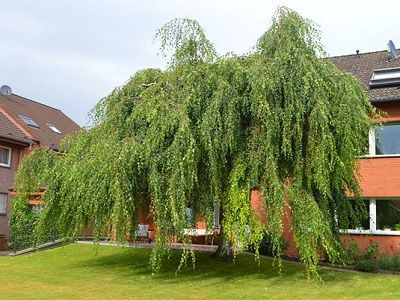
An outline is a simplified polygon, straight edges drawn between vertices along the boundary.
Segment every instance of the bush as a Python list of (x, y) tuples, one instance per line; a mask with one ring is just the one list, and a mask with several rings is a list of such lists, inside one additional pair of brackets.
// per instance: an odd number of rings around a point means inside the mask
[(371, 242), (369, 246), (366, 249), (364, 255), (364, 259), (367, 260), (375, 259), (377, 258), (379, 245), (375, 242)]
[(364, 259), (356, 262), (355, 267), (356, 270), (364, 272), (376, 272), (378, 269), (378, 264), (376, 260), (372, 259)]
[(345, 248), (344, 253), (344, 260), (346, 264), (350, 264), (352, 265), (356, 263), (357, 261), (361, 259), (361, 257), (359, 247), (357, 243), (353, 242), (352, 241), (348, 247), (349, 248)]
[(398, 255), (390, 257), (386, 254), (381, 256), (378, 262), (379, 266), (380, 269), (385, 270), (396, 271), (400, 271), (400, 259)]

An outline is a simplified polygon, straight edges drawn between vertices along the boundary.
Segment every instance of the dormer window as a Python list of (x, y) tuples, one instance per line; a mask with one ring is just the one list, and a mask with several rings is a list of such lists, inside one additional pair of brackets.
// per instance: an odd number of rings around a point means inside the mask
[(54, 125), (47, 123), (47, 126), (54, 132), (58, 134), (61, 134), (61, 131), (54, 126)]
[(389, 69), (384, 69), (374, 70), (374, 71), (369, 84), (370, 88), (385, 86), (387, 86), (400, 85), (400, 68), (393, 68)]
[(26, 124), (31, 127), (38, 128), (40, 128), (38, 124), (30, 118), (22, 115), (19, 115), (19, 118)]

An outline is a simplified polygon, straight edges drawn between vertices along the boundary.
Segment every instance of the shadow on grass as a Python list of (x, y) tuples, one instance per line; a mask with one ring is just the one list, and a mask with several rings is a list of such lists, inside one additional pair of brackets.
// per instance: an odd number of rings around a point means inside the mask
[[(188, 282), (198, 282), (213, 279), (224, 281), (229, 281), (250, 278), (280, 282), (281, 281), (302, 281), (307, 282), (307, 278), (304, 265), (283, 262), (282, 272), (280, 277), (278, 267), (273, 265), (273, 258), (260, 257), (260, 265), (255, 260), (254, 255), (243, 254), (239, 255), (234, 263), (228, 263), (217, 260), (211, 257), (211, 253), (196, 252), (196, 267), (194, 271), (190, 259), (187, 267), (176, 273), (178, 267), (182, 252), (178, 250), (173, 250), (169, 261), (165, 263), (162, 269), (159, 273), (155, 274), (153, 278), (163, 282), (172, 284)], [(94, 272), (104, 272), (117, 273), (118, 276), (123, 278), (146, 277), (151, 276), (151, 271), (149, 268), (150, 249), (126, 248), (120, 249), (113, 254), (88, 255), (85, 260), (76, 262), (71, 267), (88, 269)], [(331, 281), (347, 281), (355, 275), (354, 273), (344, 272), (326, 269), (320, 269), (319, 272), (324, 283)], [(321, 282), (317, 279), (312, 281)]]

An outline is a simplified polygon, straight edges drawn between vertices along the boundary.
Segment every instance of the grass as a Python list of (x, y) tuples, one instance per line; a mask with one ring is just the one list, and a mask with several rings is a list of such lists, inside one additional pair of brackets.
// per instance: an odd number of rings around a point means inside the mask
[(235, 265), (213, 260), (208, 253), (196, 253), (196, 270), (189, 268), (175, 275), (176, 267), (180, 258), (178, 250), (173, 252), (171, 264), (160, 273), (152, 276), (148, 268), (150, 249), (138, 249), (117, 247), (71, 244), (63, 247), (18, 257), (0, 257), (0, 299), (234, 299), (238, 298), (251, 299), (267, 298), (272, 299), (351, 299), (355, 298), (366, 299), (394, 299), (400, 297), (400, 276), (359, 273), (324, 269), (319, 270), (323, 281), (306, 279), (303, 266), (291, 263), (284, 263), (282, 277), (278, 275), (276, 268), (272, 267), (272, 259), (262, 257), (260, 266), (255, 263), (253, 256), (244, 254), (238, 257)]

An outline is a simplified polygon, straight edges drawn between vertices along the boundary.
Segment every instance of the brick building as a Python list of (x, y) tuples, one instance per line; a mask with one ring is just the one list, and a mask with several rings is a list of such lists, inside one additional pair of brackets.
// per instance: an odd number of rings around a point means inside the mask
[[(362, 251), (373, 241), (378, 243), (380, 252), (390, 254), (400, 254), (400, 58), (395, 58), (387, 51), (368, 52), (334, 57), (330, 58), (340, 69), (357, 77), (364, 86), (372, 104), (383, 113), (382, 120), (375, 120), (383, 124), (369, 133), (369, 153), (359, 159), (360, 185), (365, 204), (369, 217), (357, 228), (347, 228), (342, 231), (349, 233), (340, 238), (347, 243), (354, 241), (358, 243)], [(284, 218), (284, 238), (287, 244), (286, 255), (291, 256), (297, 256), (297, 251), (293, 238), (293, 231), (289, 208), (286, 208)], [(256, 191), (252, 191), (251, 201), (253, 208), (260, 209), (261, 205), (260, 194)]]
[[(357, 77), (364, 86), (372, 104), (383, 113), (382, 119), (375, 121), (383, 123), (369, 133), (369, 153), (359, 159), (359, 171), (360, 175), (359, 182), (367, 211), (370, 216), (357, 228), (344, 228), (341, 238), (346, 244), (352, 241), (357, 242), (363, 251), (373, 240), (378, 243), (380, 252), (391, 254), (400, 254), (400, 58), (394, 59), (387, 50), (367, 53), (339, 56), (330, 58), (340, 69)], [(286, 206), (283, 219), (284, 227), (283, 237), (287, 247), (285, 252), (286, 256), (297, 256), (298, 252), (294, 240), (292, 220), (290, 213), (290, 207)], [(251, 206), (264, 220), (267, 213), (263, 208), (262, 200), (258, 190), (251, 190)], [(197, 236), (196, 241), (204, 242), (204, 237), (211, 234), (213, 230), (206, 230), (204, 221), (197, 222), (197, 229), (191, 231), (191, 235)], [(148, 217), (149, 213), (148, 209), (144, 208), (139, 215), (139, 220), (144, 223), (148, 223), (152, 228), (153, 222)], [(217, 228), (219, 224), (219, 210), (215, 211), (215, 222)]]
[(11, 93), (11, 89), (4, 85), (0, 91), (0, 237), (4, 236), (7, 241), (10, 237), (9, 220), (11, 209), (11, 198), (9, 194), (9, 188), (13, 186), (14, 176), (22, 157), (36, 147), (47, 147), (58, 151), (60, 140), (67, 134), (71, 133), (80, 129), (78, 125), (66, 116), (62, 111)]

